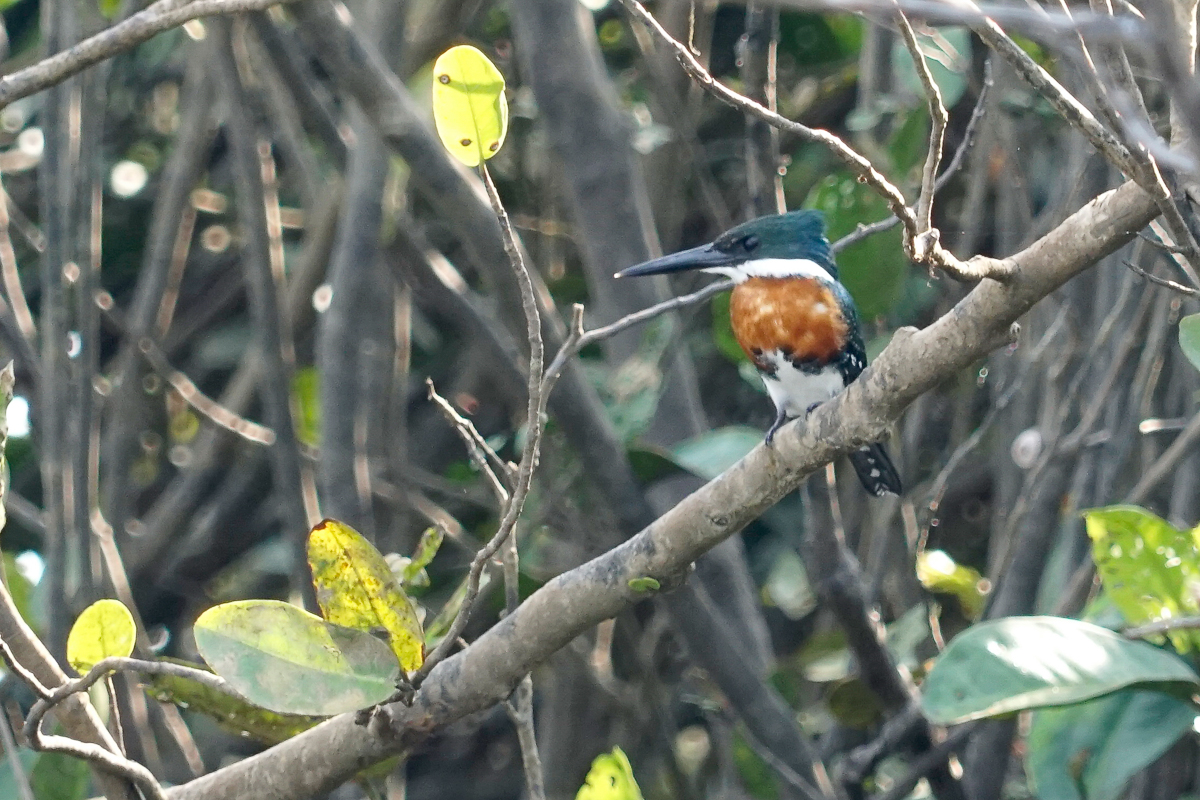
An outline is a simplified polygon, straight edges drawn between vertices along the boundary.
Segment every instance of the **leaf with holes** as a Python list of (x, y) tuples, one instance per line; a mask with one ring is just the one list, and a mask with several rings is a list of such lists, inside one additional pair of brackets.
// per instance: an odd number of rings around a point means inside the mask
[(97, 663), (107, 657), (128, 657), (132, 652), (136, 635), (136, 627), (130, 611), (120, 601), (113, 599), (101, 599), (85, 609), (76, 620), (69, 633), (67, 643), (67, 659), (73, 668), (82, 675), (86, 673)]
[(615, 747), (611, 753), (603, 753), (595, 758), (582, 786), (577, 792), (576, 800), (643, 800), (639, 787), (633, 775), (632, 768), (627, 756), (619, 747)]
[(508, 106), (504, 93), (505, 81), (498, 69), (480, 50), (468, 45), (459, 45), (444, 52), (434, 64), (433, 111), (438, 134), (448, 151), (470, 168), (494, 156), (499, 150), (505, 137), (508, 121)]
[[(1197, 531), (1181, 531), (1157, 516), (1136, 506), (1114, 506), (1085, 512), (1086, 530), (1093, 543), (1093, 558), (1102, 581), (1104, 591), (1131, 625), (1200, 613), (1200, 555), (1196, 540)], [(1173, 646), (1185, 654), (1200, 645), (1200, 631), (1179, 630), (1167, 634)]]
[(922, 686), (922, 706), (930, 722), (942, 726), (1034, 708), (1080, 702), (1135, 684), (1200, 684), (1195, 672), (1178, 656), (1141, 641), (1130, 641), (1111, 631), (1086, 622), (1056, 617), (1014, 617), (978, 623), (954, 638), (938, 658)]
[(363, 708), (382, 702), (394, 694), (398, 670), (395, 658), (388, 646), (368, 633), (330, 623), (286, 602), (271, 600), (248, 600), (222, 604), (209, 609), (197, 619), (193, 630), (199, 652), (210, 667), (245, 698), (268, 709), (286, 714), (333, 715)]
[(348, 525), (327, 518), (312, 529), (308, 540), (307, 553), (319, 604), (326, 620), (332, 623), (378, 635), (387, 641), (400, 665), (408, 672), (419, 668), (424, 659), (424, 636), (416, 611), (382, 554), (360, 534)]

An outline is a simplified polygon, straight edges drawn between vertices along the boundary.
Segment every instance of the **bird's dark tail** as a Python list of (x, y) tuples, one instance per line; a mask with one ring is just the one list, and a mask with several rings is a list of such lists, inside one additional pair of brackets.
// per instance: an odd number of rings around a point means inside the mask
[(875, 443), (851, 452), (848, 457), (866, 491), (878, 497), (890, 493), (898, 495), (901, 493), (901, 481), (895, 468), (882, 444)]

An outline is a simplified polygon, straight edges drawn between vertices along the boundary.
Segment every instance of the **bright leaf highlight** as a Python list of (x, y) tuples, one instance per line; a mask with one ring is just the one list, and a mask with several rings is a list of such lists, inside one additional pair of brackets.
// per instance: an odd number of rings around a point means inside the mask
[(627, 756), (619, 747), (615, 747), (611, 753), (603, 753), (595, 758), (582, 786), (577, 793), (576, 800), (643, 800), (638, 784), (634, 778), (631, 765)]
[(119, 601), (114, 599), (101, 599), (84, 610), (77, 619), (68, 636), (67, 647), (67, 660), (78, 673), (85, 674), (97, 663), (107, 657), (128, 657), (132, 653), (136, 635), (136, 627), (130, 611)]
[(459, 45), (448, 50), (439, 57), (434, 65), (433, 100), (433, 113), (438, 134), (448, 151), (469, 167), (474, 167), (498, 153), (506, 134), (508, 121), (508, 106), (504, 93), (505, 81), (498, 69), (480, 50), (468, 45)]
[(1103, 627), (1071, 619), (1052, 617), (1013, 617), (978, 623), (955, 637), (941, 654), (923, 684), (922, 707), (931, 724), (947, 725), (1044, 706), (1061, 705), (1087, 700), (1135, 684), (1185, 684), (1192, 688), (1200, 682), (1195, 672), (1180, 657), (1140, 641), (1131, 641)]

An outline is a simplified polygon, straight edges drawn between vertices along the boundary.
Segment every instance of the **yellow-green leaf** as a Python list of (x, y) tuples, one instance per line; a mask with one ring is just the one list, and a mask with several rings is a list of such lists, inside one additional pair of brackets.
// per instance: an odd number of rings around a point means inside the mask
[(433, 111), (438, 134), (447, 150), (466, 165), (473, 167), (494, 156), (502, 144), (507, 130), (508, 114), (504, 78), (492, 62), (480, 50), (468, 45), (460, 45), (447, 50), (434, 64)]
[(583, 785), (577, 793), (576, 800), (644, 800), (633, 774), (631, 765), (625, 753), (618, 747), (614, 747), (613, 752), (600, 754), (594, 760)]
[(67, 660), (79, 674), (85, 674), (97, 663), (107, 657), (128, 657), (132, 652), (136, 635), (136, 627), (131, 613), (120, 601), (113, 599), (103, 599), (94, 603), (82, 612), (71, 629), (67, 642)]
[(383, 635), (404, 670), (412, 671), (420, 667), (424, 659), (424, 637), (416, 611), (393, 574), (382, 554), (353, 528), (335, 520), (326, 519), (313, 528), (308, 540), (308, 559), (313, 576), (318, 602), (327, 621), (338, 625)]
[(956, 563), (949, 555), (940, 550), (922, 552), (916, 560), (916, 570), (918, 579), (925, 588), (932, 592), (952, 595), (957, 598), (965, 615), (972, 619), (978, 619), (985, 607), (989, 584), (976, 570)]
[[(215, 720), (220, 727), (235, 735), (247, 736), (269, 745), (274, 745), (320, 723), (324, 717), (276, 712), (253, 704), (242, 698), (220, 692), (188, 677), (164, 674), (148, 676), (145, 688), (148, 694), (160, 701), (173, 703), (191, 711), (204, 714)], [(206, 668), (202, 665), (172, 659), (163, 660), (201, 670)]]
[(381, 703), (394, 694), (399, 668), (389, 647), (370, 633), (328, 622), (295, 606), (276, 600), (244, 600), (219, 605), (205, 611), (194, 623), (193, 632), (199, 652), (209, 666), (247, 700), (279, 713), (329, 716)]

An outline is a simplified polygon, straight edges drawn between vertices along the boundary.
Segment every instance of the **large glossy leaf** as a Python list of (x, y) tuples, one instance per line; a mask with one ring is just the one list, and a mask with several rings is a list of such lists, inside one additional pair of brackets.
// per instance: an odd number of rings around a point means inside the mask
[[(1093, 543), (1093, 557), (1103, 583), (1104, 591), (1132, 626), (1151, 621), (1200, 613), (1200, 559), (1194, 531), (1180, 531), (1161, 518), (1135, 506), (1114, 506), (1085, 512), (1086, 529)], [(1172, 645), (1184, 654), (1200, 644), (1200, 631), (1180, 631), (1168, 633)]]
[[(147, 692), (157, 700), (173, 703), (185, 709), (203, 714), (213, 719), (224, 729), (235, 735), (248, 736), (268, 745), (276, 744), (318, 724), (324, 718), (319, 716), (279, 713), (250, 703), (241, 698), (217, 691), (189, 678), (172, 675), (154, 675), (148, 677)], [(196, 669), (203, 669), (202, 665), (179, 662)]]
[(746, 455), (752, 449), (763, 441), (763, 432), (744, 426), (726, 426), (694, 437), (674, 446), (673, 457), (678, 464), (694, 474), (707, 480), (711, 480), (726, 470)]
[(86, 608), (77, 619), (69, 632), (67, 643), (67, 660), (76, 671), (83, 674), (90, 670), (95, 664), (107, 657), (127, 657), (132, 653), (136, 635), (136, 627), (130, 611), (120, 601), (113, 599), (101, 599)]
[(1197, 676), (1181, 658), (1144, 642), (1128, 640), (1111, 631), (1089, 623), (1057, 617), (1013, 617), (976, 624), (953, 639), (936, 662), (923, 684), (922, 703), (926, 716), (935, 724), (946, 725), (1044, 706), (1075, 703), (1139, 683), (1167, 683), (1198, 684)]
[(1196, 368), (1200, 370), (1200, 314), (1194, 314), (1183, 317), (1179, 322), (1179, 339), (1181, 347), (1186, 357)]
[(447, 150), (466, 165), (473, 168), (496, 154), (504, 141), (508, 120), (508, 107), (504, 92), (505, 84), (503, 76), (491, 61), (479, 50), (469, 45), (459, 45), (449, 49), (438, 58), (434, 65), (433, 111), (438, 134)]
[(270, 600), (248, 600), (219, 605), (203, 613), (194, 626), (195, 641), (205, 661), (238, 692), (252, 702), (274, 711), (293, 714), (332, 715), (380, 703), (394, 693), (398, 670), (395, 658), (386, 644), (365, 632), (332, 624), (287, 603)]
[[(847, 248), (837, 255), (840, 280), (848, 289), (864, 319), (869, 320), (888, 313), (902, 296), (901, 288), (908, 269), (908, 263), (902, 247), (900, 229), (896, 228), (874, 235)], [(889, 213), (886, 203), (871, 190), (847, 173), (839, 172), (826, 177), (812, 189), (804, 205), (824, 212), (831, 241), (853, 232), (860, 223), (868, 223), (887, 217)]]
[(576, 800), (643, 800), (639, 787), (633, 775), (632, 768), (627, 756), (619, 747), (615, 747), (611, 753), (603, 753), (595, 758), (582, 786), (577, 792)]
[(399, 664), (408, 672), (419, 668), (424, 659), (424, 637), (416, 611), (382, 554), (359, 533), (344, 523), (326, 519), (313, 528), (308, 540), (307, 553), (319, 604), (326, 620), (334, 624), (378, 634), (386, 638)]
[(1196, 716), (1196, 709), (1183, 699), (1164, 692), (1147, 689), (1128, 689), (1088, 701), (1063, 707), (1042, 709), (1034, 712), (1027, 742), (1026, 769), (1038, 800), (1112, 800), (1118, 796), (1131, 776), (1155, 760), (1191, 727)]

